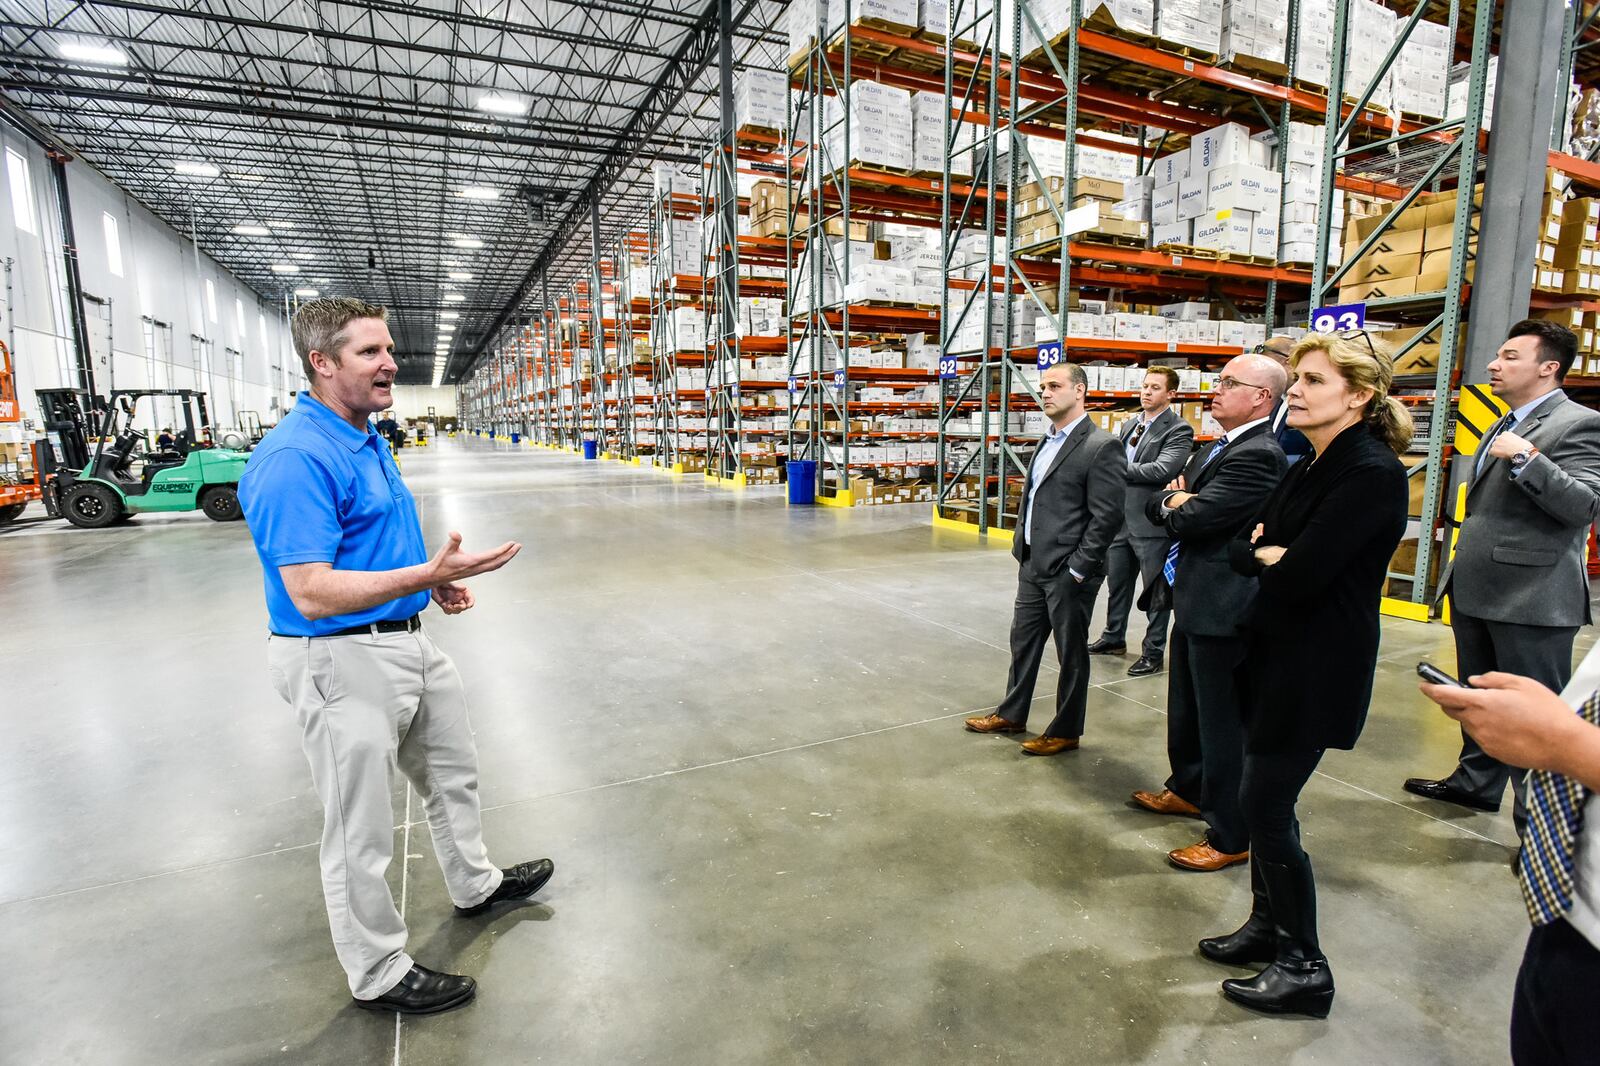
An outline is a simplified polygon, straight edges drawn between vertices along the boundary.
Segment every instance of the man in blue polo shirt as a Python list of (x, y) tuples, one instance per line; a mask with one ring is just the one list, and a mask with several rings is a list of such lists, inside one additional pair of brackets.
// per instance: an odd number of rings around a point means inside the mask
[(385, 309), (353, 299), (331, 297), (303, 304), (291, 329), (311, 389), (255, 449), (239, 485), (239, 497), (262, 563), (270, 622), (269, 665), (274, 688), (295, 708), (325, 820), (320, 856), (325, 901), (335, 949), (358, 1006), (404, 1013), (432, 1013), (466, 1003), (476, 991), (472, 978), (428, 970), (405, 951), (406, 929), (384, 878), (393, 850), (392, 775), (398, 765), (424, 802), (436, 854), (458, 914), (479, 914), (498, 901), (528, 898), (548, 881), (554, 866), (547, 858), (500, 870), (490, 864), (483, 841), (477, 786), (477, 756), (460, 678), (451, 659), (434, 645), (419, 618), (431, 599), (448, 615), (471, 609), (475, 598), (459, 581), (500, 568), (521, 550), (513, 541), (481, 554), (463, 552), (458, 532), (431, 558), (424, 544), (414, 499), (368, 418), (390, 407), (396, 366)]

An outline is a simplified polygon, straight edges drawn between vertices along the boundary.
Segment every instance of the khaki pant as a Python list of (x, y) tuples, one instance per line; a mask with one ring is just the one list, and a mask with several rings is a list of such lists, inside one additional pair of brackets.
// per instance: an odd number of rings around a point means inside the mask
[(295, 709), (325, 821), (320, 856), (325, 902), (336, 953), (356, 999), (376, 999), (394, 986), (413, 964), (405, 949), (407, 930), (384, 878), (394, 849), (396, 819), (390, 799), (397, 764), (422, 798), (438, 860), (452, 901), (462, 908), (480, 903), (498, 888), (503, 874), (490, 863), (483, 843), (477, 782), (477, 755), (460, 677), (452, 661), (432, 643), (424, 628), (417, 631), (321, 638), (269, 637), (269, 669), (276, 690)]

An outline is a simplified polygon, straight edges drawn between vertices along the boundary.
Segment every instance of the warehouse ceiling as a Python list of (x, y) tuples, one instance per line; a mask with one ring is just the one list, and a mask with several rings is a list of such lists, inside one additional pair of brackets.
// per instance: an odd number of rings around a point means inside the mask
[[(716, 134), (716, 0), (373, 0), (359, 3), (322, 0), (0, 0), (0, 98), (52, 133), (270, 300), (280, 302), (297, 289), (360, 296), (389, 306), (405, 383), (430, 383), (438, 347), (447, 350), (446, 382), (459, 379), (477, 350), (539, 294), (538, 277), (548, 275), (552, 297), (589, 272), (589, 196), (598, 199), (602, 248), (616, 248), (626, 231), (644, 227), (652, 163), (697, 161)], [(787, 0), (732, 0), (738, 67), (782, 68), (787, 42), (776, 29)]]

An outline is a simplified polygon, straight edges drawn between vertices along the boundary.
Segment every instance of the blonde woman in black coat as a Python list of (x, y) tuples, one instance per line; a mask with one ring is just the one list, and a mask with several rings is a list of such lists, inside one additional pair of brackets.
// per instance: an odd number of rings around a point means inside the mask
[(1243, 674), (1247, 739), (1240, 798), (1249, 829), (1254, 904), (1248, 922), (1232, 935), (1200, 941), (1200, 951), (1215, 961), (1238, 965), (1269, 963), (1255, 978), (1224, 981), (1223, 994), (1245, 1006), (1268, 1012), (1327, 1016), (1335, 992), (1330, 968), (1318, 945), (1314, 880), (1309, 858), (1301, 847), (1294, 805), (1327, 748), (1352, 748), (1365, 724), (1379, 644), (1379, 605), (1389, 563), (1407, 525), (1407, 477), (1399, 456), (1410, 443), (1414, 423), (1403, 405), (1388, 395), (1393, 377), (1393, 360), (1360, 331), (1343, 334), (1313, 334), (1300, 341), (1290, 359), (1296, 377), (1287, 394), (1288, 423), (1308, 437), (1314, 452), (1291, 469), (1266, 503), (1254, 529), (1231, 546), (1230, 562), (1236, 571), (1259, 580)]

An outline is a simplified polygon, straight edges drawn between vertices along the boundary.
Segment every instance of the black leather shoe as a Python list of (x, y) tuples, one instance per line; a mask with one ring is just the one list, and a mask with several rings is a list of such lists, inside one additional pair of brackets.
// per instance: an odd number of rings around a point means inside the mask
[(476, 990), (475, 981), (470, 977), (437, 972), (414, 963), (410, 970), (384, 995), (371, 1000), (356, 999), (354, 1004), (364, 1009), (379, 1011), (392, 1011), (403, 1014), (431, 1014), (451, 1009), (472, 1000)]
[(1131, 665), (1127, 671), (1127, 676), (1146, 676), (1161, 672), (1165, 668), (1162, 659), (1142, 656)]
[(1230, 979), (1222, 982), (1222, 991), (1227, 998), (1251, 1009), (1272, 1014), (1297, 1014), (1326, 1019), (1330, 1011), (1335, 992), (1331, 971), (1325, 958), (1277, 960), (1252, 979)]
[(1125, 654), (1127, 650), (1126, 643), (1114, 643), (1102, 638), (1090, 644), (1087, 649), (1088, 653), (1092, 655), (1118, 655)]
[(1434, 780), (1418, 778), (1406, 779), (1403, 785), (1405, 791), (1422, 797), (1451, 803), (1471, 809), (1492, 813), (1499, 812), (1500, 803), (1484, 800), (1443, 780)]
[(484, 912), (497, 902), (523, 899), (532, 895), (545, 885), (553, 874), (554, 868), (552, 860), (547, 858), (521, 863), (504, 870), (502, 884), (484, 901), (472, 907), (466, 908), (456, 907), (457, 914), (463, 916), (473, 916)]

